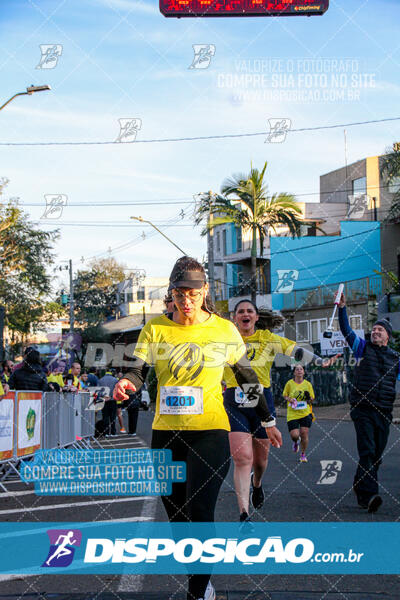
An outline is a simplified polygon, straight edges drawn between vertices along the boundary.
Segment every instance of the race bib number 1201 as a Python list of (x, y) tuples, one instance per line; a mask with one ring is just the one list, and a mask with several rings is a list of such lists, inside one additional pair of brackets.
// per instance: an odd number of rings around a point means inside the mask
[(160, 386), (160, 414), (179, 415), (190, 415), (203, 414), (203, 390), (201, 387), (189, 386)]

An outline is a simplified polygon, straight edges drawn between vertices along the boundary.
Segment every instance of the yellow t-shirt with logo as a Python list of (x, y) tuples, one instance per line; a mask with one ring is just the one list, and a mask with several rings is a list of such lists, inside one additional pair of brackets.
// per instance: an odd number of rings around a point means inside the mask
[[(236, 327), (229, 321), (213, 314), (204, 323), (187, 326), (177, 324), (164, 315), (150, 320), (142, 329), (134, 352), (135, 356), (154, 366), (158, 382), (156, 408), (153, 429), (162, 430), (200, 430), (221, 429), (230, 431), (229, 421), (223, 405), (221, 382), (224, 368), (226, 364), (234, 365), (245, 354), (246, 348)], [(182, 386), (200, 388), (198, 392), (203, 397), (203, 414), (160, 414), (160, 388), (165, 387)]]
[(47, 378), (48, 383), (52, 383), (53, 382), (57, 383), (60, 387), (61, 389), (65, 386), (64, 379), (61, 373), (57, 374), (50, 374)]
[[(290, 356), (297, 343), (266, 330), (259, 329), (251, 336), (243, 337), (243, 340), (246, 345), (247, 355), (252, 367), (256, 373), (261, 384), (265, 387), (270, 387), (270, 370), (274, 361), (276, 354), (284, 354)], [(232, 370), (228, 366), (224, 372), (224, 377), (227, 387), (237, 387), (238, 384)]]
[[(304, 396), (304, 391), (308, 391), (312, 400), (314, 400), (315, 396), (312, 385), (309, 381), (305, 380), (300, 384), (296, 383), (292, 378), (286, 384), (283, 391), (283, 396), (293, 398), (295, 398), (300, 406), (298, 409), (293, 409), (287, 401), (287, 421), (300, 419), (307, 416), (312, 413), (312, 407), (306, 400)], [(304, 408), (300, 407), (305, 404)]]
[(0, 380), (0, 396), (3, 396), (5, 393), (3, 386)]

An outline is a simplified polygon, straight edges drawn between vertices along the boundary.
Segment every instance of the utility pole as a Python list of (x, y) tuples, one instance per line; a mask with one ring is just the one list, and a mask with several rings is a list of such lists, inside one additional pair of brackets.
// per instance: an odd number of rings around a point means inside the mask
[(70, 291), (70, 299), (69, 297), (70, 303), (70, 332), (72, 333), (74, 330), (74, 300), (73, 279), (72, 260), (70, 258), (69, 263), (69, 269)]
[[(210, 206), (208, 221), (209, 229), (208, 227), (207, 238), (208, 246), (207, 250), (208, 256), (208, 264), (209, 286), (210, 294), (212, 302), (215, 303), (215, 275), (214, 252), (214, 229), (209, 227), (212, 223), (213, 219), (213, 214), (211, 210), (211, 203)], [(210, 189), (209, 193), (210, 201), (213, 196), (214, 195)]]

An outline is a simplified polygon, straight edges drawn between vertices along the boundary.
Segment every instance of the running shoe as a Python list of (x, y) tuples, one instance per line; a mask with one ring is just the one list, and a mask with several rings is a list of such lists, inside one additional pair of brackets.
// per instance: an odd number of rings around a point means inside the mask
[(216, 593), (214, 588), (210, 581), (209, 581), (204, 595), (204, 599), (200, 599), (203, 600), (215, 600), (216, 598)]
[(120, 428), (120, 433), (124, 433), (123, 434), (127, 433), (125, 428)]
[(302, 452), (300, 456), (300, 457), (299, 461), (303, 463), (307, 463), (308, 461), (308, 460), (304, 452)]
[(298, 440), (294, 442), (293, 443), (292, 447), (293, 451), (293, 452), (297, 453), (299, 449), (299, 440)]
[(250, 517), (247, 512), (243, 511), (240, 515), (239, 520), (241, 524), (239, 529), (242, 534), (246, 534), (248, 535), (254, 533), (254, 526), (252, 522)]
[(265, 497), (262, 485), (259, 487), (254, 487), (253, 478), (253, 473), (251, 476), (252, 493), (251, 496), (251, 501), (254, 508), (257, 509), (261, 508), (264, 502)]
[(251, 522), (251, 520), (247, 512), (245, 511), (244, 511), (240, 514), (239, 521), (242, 522)]
[(368, 503), (367, 509), (369, 513), (373, 513), (377, 512), (377, 511), (382, 504), (382, 499), (380, 495), (376, 494), (371, 497)]

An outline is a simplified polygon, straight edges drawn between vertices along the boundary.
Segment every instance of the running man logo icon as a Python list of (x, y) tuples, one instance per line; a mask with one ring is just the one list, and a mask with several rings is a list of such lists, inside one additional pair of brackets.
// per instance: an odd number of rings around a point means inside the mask
[(205, 69), (209, 67), (212, 58), (215, 54), (216, 46), (212, 44), (193, 44), (194, 57), (189, 69)]
[(41, 219), (57, 219), (61, 217), (63, 212), (63, 208), (67, 205), (67, 196), (64, 194), (47, 194), (43, 196), (45, 197), (46, 207), (42, 216), (41, 215)]
[(277, 287), (276, 285), (275, 293), (289, 293), (293, 290), (295, 283), (298, 279), (299, 275), (299, 272), (295, 270), (277, 270), (278, 280)]
[(275, 119), (269, 119), (268, 122), (270, 127), (270, 131), (264, 143), (283, 143), (286, 139), (287, 133), (291, 127), (291, 120), (287, 118), (283, 118), (279, 119), (273, 118)]
[(137, 135), (138, 131), (142, 128), (142, 120), (139, 118), (122, 118), (118, 119), (120, 127), (120, 131), (115, 141), (116, 142), (121, 143), (132, 142), (136, 140)]
[(47, 44), (43, 45), (40, 45), (41, 57), (36, 69), (52, 69), (57, 66), (58, 60), (62, 53), (63, 46), (59, 44)]
[(48, 530), (47, 532), (50, 542), (50, 546), (47, 558), (41, 567), (66, 567), (71, 564), (74, 557), (75, 548), (80, 546), (82, 538), (82, 534), (81, 530), (56, 529), (52, 530)]
[(319, 479), (316, 484), (321, 484), (330, 485), (335, 483), (337, 479), (338, 474), (342, 469), (342, 461), (338, 460), (321, 460), (320, 462), (322, 471)]
[(347, 215), (347, 218), (356, 219), (361, 219), (364, 215), (366, 209), (367, 211), (370, 201), (370, 197), (366, 194), (359, 194), (355, 195), (348, 195), (349, 203), (349, 207)]

